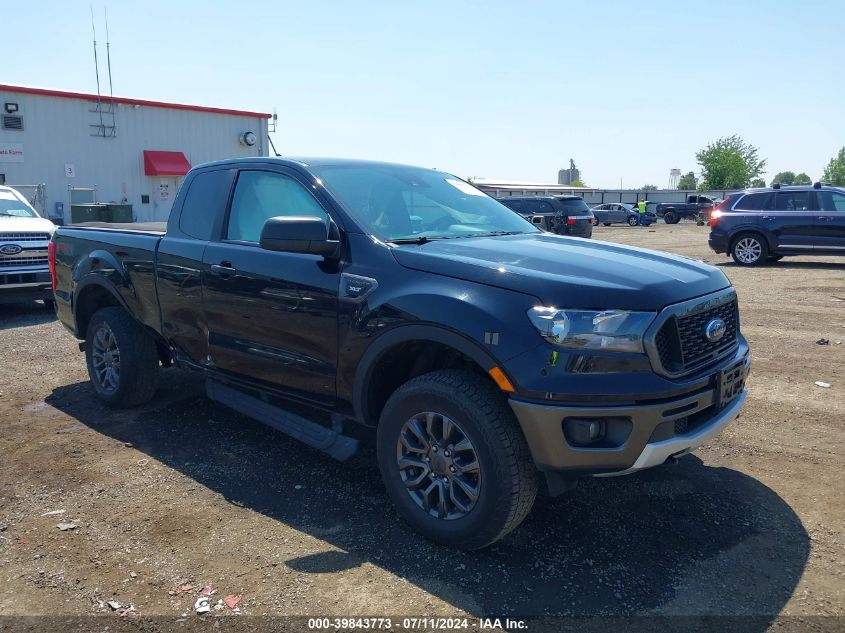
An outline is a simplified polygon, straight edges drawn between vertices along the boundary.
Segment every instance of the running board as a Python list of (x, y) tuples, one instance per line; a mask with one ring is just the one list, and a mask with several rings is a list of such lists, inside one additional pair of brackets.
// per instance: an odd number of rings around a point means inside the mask
[(314, 448), (326, 453), (338, 461), (346, 461), (356, 453), (358, 446), (358, 440), (301, 417), (236, 389), (212, 380), (206, 380), (206, 391), (209, 398), (253, 419), (276, 429)]

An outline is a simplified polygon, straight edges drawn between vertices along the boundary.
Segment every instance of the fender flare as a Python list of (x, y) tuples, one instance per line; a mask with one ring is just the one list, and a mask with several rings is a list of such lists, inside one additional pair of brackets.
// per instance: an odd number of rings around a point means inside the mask
[(390, 349), (399, 344), (411, 341), (426, 341), (443, 344), (453, 348), (467, 356), (486, 372), (499, 364), (490, 353), (478, 343), (455, 331), (434, 325), (415, 324), (399, 326), (379, 336), (367, 349), (359, 361), (355, 374), (353, 385), (353, 410), (357, 419), (363, 421), (368, 419), (366, 395), (373, 370), (381, 359)]
[(74, 318), (74, 322), (77, 332), (77, 336), (81, 338), (85, 338), (85, 332), (80, 330), (78, 307), (79, 303), (79, 298), (84, 291), (92, 286), (96, 286), (107, 291), (128, 314), (132, 315), (125, 300), (116, 289), (114, 285), (101, 276), (89, 274), (76, 284), (73, 295), (72, 302)]

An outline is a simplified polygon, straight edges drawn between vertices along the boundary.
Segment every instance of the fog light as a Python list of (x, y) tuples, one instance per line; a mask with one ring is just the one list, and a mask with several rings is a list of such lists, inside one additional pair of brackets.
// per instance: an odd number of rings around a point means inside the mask
[(565, 438), (570, 444), (578, 446), (587, 446), (599, 443), (605, 439), (606, 431), (606, 422), (604, 418), (566, 418), (563, 423), (563, 427)]

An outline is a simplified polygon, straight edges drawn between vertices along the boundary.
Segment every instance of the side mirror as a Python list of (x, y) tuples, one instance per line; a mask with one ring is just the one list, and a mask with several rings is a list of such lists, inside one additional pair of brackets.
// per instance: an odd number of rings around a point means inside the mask
[(269, 218), (263, 226), (260, 237), (260, 245), (263, 249), (281, 252), (304, 253), (331, 256), (337, 252), (339, 241), (329, 240), (328, 227), (325, 220), (315, 216), (278, 216)]

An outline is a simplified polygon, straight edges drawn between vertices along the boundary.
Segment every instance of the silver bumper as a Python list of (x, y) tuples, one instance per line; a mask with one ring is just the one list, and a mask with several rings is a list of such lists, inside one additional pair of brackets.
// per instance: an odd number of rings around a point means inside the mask
[(718, 434), (739, 415), (747, 396), (747, 389), (745, 389), (707, 425), (690, 434), (662, 441), (647, 444), (641, 454), (630, 468), (619, 472), (595, 474), (599, 477), (618, 476), (628, 474), (663, 464), (669, 457), (682, 455), (690, 452), (709, 441)]

